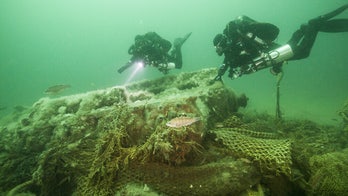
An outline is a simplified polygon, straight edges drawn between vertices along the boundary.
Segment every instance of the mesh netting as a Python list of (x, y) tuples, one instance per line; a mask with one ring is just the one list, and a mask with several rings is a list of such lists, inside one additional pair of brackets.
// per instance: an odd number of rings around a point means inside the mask
[(310, 164), (312, 175), (309, 182), (312, 188), (312, 195), (347, 195), (348, 187), (347, 189), (348, 173), (348, 167), (347, 169), (348, 161), (348, 148), (340, 152), (335, 152), (329, 153), (322, 155), (315, 155), (310, 158)]
[[(189, 150), (193, 148), (196, 143), (188, 141), (196, 137), (191, 127), (175, 130), (171, 128), (165, 129), (159, 126), (157, 130), (152, 134), (146, 143), (140, 146), (125, 148), (121, 146), (123, 135), (116, 132), (107, 133), (102, 138), (103, 141), (94, 154), (94, 161), (91, 167), (88, 175), (81, 176), (77, 181), (77, 190), (73, 194), (80, 195), (111, 195), (123, 190), (130, 184), (140, 184), (145, 185), (158, 193), (169, 195), (223, 195), (227, 193), (235, 195), (259, 183), (261, 177), (260, 172), (254, 165), (241, 160), (227, 159), (223, 159), (205, 163), (204, 158), (199, 164), (189, 161), (191, 156), (195, 157), (195, 153), (191, 154), (187, 151), (185, 155), (179, 156), (181, 161), (177, 162), (178, 154), (182, 155), (184, 146)], [(166, 148), (159, 144), (160, 142), (168, 143), (174, 148), (166, 152)], [(165, 148), (160, 151), (157, 148)], [(174, 147), (176, 144), (180, 147)], [(177, 143), (173, 142), (174, 139)]]
[[(120, 188), (128, 183), (140, 183), (144, 184), (160, 193), (164, 193), (167, 195), (223, 195), (227, 193), (234, 195), (237, 194), (253, 185), (257, 184), (260, 178), (259, 173), (256, 168), (250, 165), (248, 166), (241, 161), (225, 160), (226, 161), (221, 161), (193, 167), (173, 167), (165, 164), (155, 163), (147, 163), (141, 164), (134, 162), (130, 164), (128, 168), (120, 172), (119, 178), (117, 180), (117, 187)], [(239, 170), (243, 167), (243, 171)]]
[(215, 135), (216, 133), (217, 140), (221, 141), (223, 145), (227, 147), (233, 154), (238, 156), (247, 158), (252, 160), (260, 164), (260, 167), (263, 172), (274, 172), (277, 174), (284, 173), (282, 174), (290, 175), (291, 171), (290, 169), (291, 161), (291, 144), (289, 140), (277, 139), (272, 139), (262, 138), (266, 136), (268, 137), (272, 136), (266, 133), (259, 132), (255, 132), (248, 130), (229, 128), (222, 128), (214, 130)]

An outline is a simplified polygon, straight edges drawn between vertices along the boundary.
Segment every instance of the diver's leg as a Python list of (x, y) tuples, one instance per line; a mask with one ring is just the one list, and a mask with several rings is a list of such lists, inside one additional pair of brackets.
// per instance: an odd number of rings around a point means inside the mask
[(292, 58), (288, 60), (296, 60), (303, 59), (308, 57), (316, 39), (318, 32), (318, 31), (314, 26), (310, 25), (302, 25), (301, 28), (294, 33), (288, 43), (292, 49), (294, 54)]
[(317, 31), (328, 32), (347, 32), (348, 30), (348, 19), (330, 19), (341, 13), (348, 8), (348, 4), (345, 5), (329, 13), (320, 16), (315, 18), (308, 21), (308, 24), (319, 30)]
[(179, 69), (182, 68), (182, 56), (181, 47), (177, 47), (179, 48), (174, 48), (171, 52), (170, 57), (170, 61), (174, 62), (175, 66), (175, 68)]
[(304, 34), (304, 30), (300, 28), (301, 29), (296, 30), (292, 35), (292, 36), (288, 42), (287, 43), (292, 47), (290, 48), (294, 48), (300, 43), (301, 39), (303, 39)]
[(299, 44), (294, 52), (294, 57), (293, 55), (292, 59), (297, 59), (295, 60), (307, 58), (310, 54), (312, 48), (316, 39), (318, 33), (317, 29), (314, 28), (309, 25), (306, 29), (303, 38)]
[(191, 32), (187, 34), (182, 38), (179, 38), (175, 39), (173, 45), (173, 49), (170, 54), (171, 59), (175, 64), (175, 68), (179, 69), (182, 68), (182, 55), (181, 48), (185, 41), (190, 37), (191, 33)]
[(317, 35), (319, 31), (326, 32), (348, 32), (348, 19), (336, 19), (328, 20), (334, 17), (341, 13), (348, 8), (348, 4), (347, 4), (329, 13), (320, 16), (313, 19), (309, 20), (307, 24), (301, 26), (301, 28), (295, 31), (288, 43), (291, 47), (293, 51), (294, 55), (290, 60), (295, 60), (302, 59), (308, 57), (313, 46)]

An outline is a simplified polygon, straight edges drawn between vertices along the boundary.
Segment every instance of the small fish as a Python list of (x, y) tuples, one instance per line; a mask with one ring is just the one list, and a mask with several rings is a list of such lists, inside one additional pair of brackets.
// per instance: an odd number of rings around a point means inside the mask
[(188, 126), (198, 121), (200, 121), (200, 118), (198, 117), (187, 117), (183, 116), (181, 117), (177, 117), (172, 119), (168, 122), (165, 124), (169, 127), (177, 128), (182, 127)]
[(52, 86), (45, 90), (45, 94), (51, 95), (58, 94), (65, 90), (66, 89), (72, 87), (69, 85), (61, 84), (63, 85), (56, 85)]
[(27, 108), (25, 106), (17, 105), (13, 107), (14, 111), (17, 112), (22, 112), (26, 110)]

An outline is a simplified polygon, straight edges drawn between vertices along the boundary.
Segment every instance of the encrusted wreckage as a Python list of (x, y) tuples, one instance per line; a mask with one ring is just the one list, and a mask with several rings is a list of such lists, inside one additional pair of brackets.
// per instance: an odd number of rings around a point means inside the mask
[[(0, 181), (0, 191), (12, 195), (22, 192), (30, 192), (37, 195), (131, 195), (157, 193), (168, 195), (236, 195), (246, 193), (270, 191), (275, 194), (282, 194), (280, 187), (293, 186), (292, 194), (307, 190), (304, 186), (308, 185), (305, 178), (293, 171), (292, 149), (292, 138), (278, 132), (287, 130), (290, 125), (282, 127), (268, 120), (248, 122), (237, 112), (240, 107), (245, 107), (248, 99), (244, 94), (238, 96), (229, 88), (218, 82), (210, 82), (216, 73), (216, 69), (206, 69), (198, 72), (169, 75), (155, 80), (139, 82), (86, 93), (56, 98), (43, 98), (19, 116), (1, 126), (0, 146), (2, 153), (0, 159), (1, 166), (0, 173), (7, 178)], [(310, 180), (317, 187), (321, 186), (314, 180)], [(271, 129), (260, 131), (260, 127), (266, 127)], [(312, 163), (317, 162), (317, 158), (311, 158)], [(300, 164), (297, 158), (296, 164)]]

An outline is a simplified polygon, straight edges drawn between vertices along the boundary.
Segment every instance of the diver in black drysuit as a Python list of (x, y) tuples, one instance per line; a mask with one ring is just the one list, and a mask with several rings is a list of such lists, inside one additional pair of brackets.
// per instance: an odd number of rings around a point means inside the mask
[(134, 44), (132, 44), (128, 50), (128, 53), (132, 56), (130, 60), (123, 66), (118, 69), (118, 72), (121, 73), (138, 62), (141, 62), (143, 66), (149, 65), (154, 67), (158, 69), (161, 73), (167, 74), (170, 69), (181, 69), (183, 64), (182, 57), (181, 48), (185, 41), (190, 37), (191, 33), (186, 34), (183, 38), (176, 38), (172, 45), (168, 40), (164, 39), (155, 32), (149, 32), (143, 35), (137, 35), (134, 40)]
[[(265, 68), (271, 67), (271, 72), (276, 75), (282, 71), (281, 67), (284, 61), (297, 60), (307, 58), (310, 54), (312, 48), (318, 33), (319, 32), (327, 32), (331, 33), (342, 32), (348, 32), (348, 19), (331, 19), (341, 13), (348, 8), (348, 4), (347, 4), (331, 12), (309, 20), (307, 24), (303, 24), (298, 30), (294, 32), (291, 38), (286, 45), (280, 46), (272, 41), (277, 37), (279, 30), (276, 26), (268, 23), (260, 23), (258, 29), (261, 29), (261, 33), (257, 32), (256, 28), (251, 28), (250, 32), (245, 26), (251, 24), (255, 26), (257, 22), (247, 17), (240, 18), (233, 22), (233, 28), (228, 25), (224, 31), (224, 34), (218, 34), (214, 39), (214, 46), (216, 47), (218, 55), (225, 55), (224, 63), (220, 68), (217, 75), (213, 80), (220, 80), (229, 67), (229, 77), (233, 79), (243, 75), (253, 73)], [(243, 50), (239, 51), (234, 42), (244, 46)], [(233, 51), (234, 54), (244, 54), (242, 60), (240, 60), (240, 55), (230, 55), (228, 51)], [(229, 31), (235, 30), (234, 36), (231, 36), (225, 32)], [(249, 52), (247, 51), (254, 51), (254, 56)], [(245, 52), (250, 55), (245, 58)], [(233, 40), (238, 36), (238, 41)], [(228, 62), (237, 62), (237, 64), (230, 63)]]

